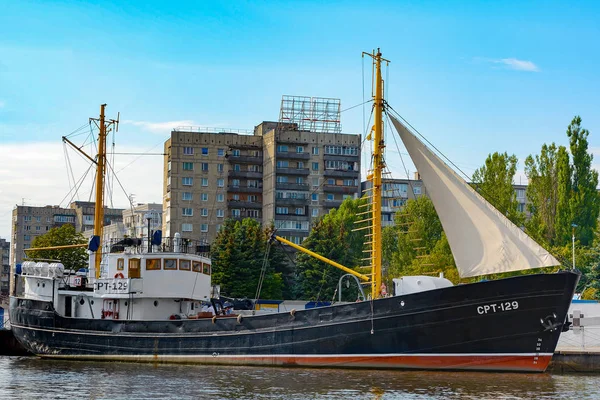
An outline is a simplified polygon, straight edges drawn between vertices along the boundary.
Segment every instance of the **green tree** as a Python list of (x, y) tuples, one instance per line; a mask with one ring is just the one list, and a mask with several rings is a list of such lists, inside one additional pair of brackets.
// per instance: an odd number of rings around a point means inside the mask
[[(313, 228), (307, 238), (302, 245), (307, 249), (350, 268), (354, 268), (362, 264), (361, 258), (366, 257), (363, 252), (365, 239), (362, 231), (351, 232), (356, 227), (355, 222), (360, 219), (357, 214), (365, 209), (359, 209), (359, 204), (365, 204), (363, 199), (346, 199), (338, 209), (334, 209), (320, 219)], [(345, 272), (300, 251), (297, 255), (297, 298), (308, 300), (329, 300), (333, 298), (339, 279)], [(344, 292), (346, 300), (356, 300), (356, 291), (354, 287)]]
[(600, 204), (597, 190), (598, 182), (598, 172), (590, 168), (594, 156), (588, 152), (588, 141), (589, 131), (581, 127), (581, 118), (577, 115), (573, 119), (567, 130), (567, 135), (570, 141), (570, 148), (573, 159), (572, 190), (571, 202), (570, 203), (572, 222), (577, 225), (576, 234), (582, 245), (587, 245), (591, 244), (597, 224), (598, 214), (600, 208)]
[[(211, 247), (211, 251), (213, 274), (213, 284), (220, 284), (222, 293), (228, 296), (254, 298), (256, 293), (263, 267), (263, 263), (267, 247), (268, 235), (258, 222), (251, 218), (247, 218), (241, 221), (227, 220), (217, 235)], [(275, 249), (270, 249), (268, 262), (266, 268), (260, 298), (267, 299), (281, 299), (283, 282), (281, 273), (275, 272), (282, 267), (273, 264), (282, 259)], [(272, 250), (276, 253), (271, 254)]]
[(516, 172), (517, 158), (515, 155), (508, 156), (507, 152), (502, 154), (495, 152), (487, 157), (484, 165), (475, 171), (472, 178), (476, 190), (489, 202), (497, 209), (514, 223), (520, 226), (523, 224), (524, 218), (523, 213), (518, 211), (518, 203), (516, 199), (516, 194), (513, 185), (514, 176)]
[[(83, 267), (87, 267), (88, 261), (88, 254), (85, 248), (73, 248), (71, 249), (41, 250), (27, 252), (28, 258), (35, 259), (56, 260), (62, 263), (66, 269), (72, 269), (77, 270)], [(37, 237), (32, 242), (31, 248), (40, 248), (88, 243), (81, 233), (76, 232), (75, 226), (68, 224), (62, 226), (53, 228), (45, 234)]]
[(566, 226), (570, 225), (570, 210), (569, 206), (570, 188), (570, 174), (569, 157), (565, 147), (561, 145), (558, 149), (554, 143), (550, 145), (543, 144), (540, 155), (533, 156), (529, 155), (525, 161), (525, 172), (529, 182), (527, 189), (528, 207), (531, 217), (526, 223), (527, 231), (533, 238), (548, 245), (558, 244), (557, 239), (564, 230)]
[(443, 271), (445, 277), (456, 283), (459, 279), (454, 260), (446, 237), (443, 231), (439, 218), (431, 201), (428, 197), (423, 196), (413, 200), (409, 200), (401, 211), (396, 213), (394, 226), (386, 227), (383, 234), (383, 255), (385, 263), (389, 266), (383, 279), (391, 285), (391, 279), (405, 275), (436, 275)]

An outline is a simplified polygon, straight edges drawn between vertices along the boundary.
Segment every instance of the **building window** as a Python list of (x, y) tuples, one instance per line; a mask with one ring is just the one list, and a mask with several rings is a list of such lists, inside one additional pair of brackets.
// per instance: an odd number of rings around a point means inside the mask
[(518, 203), (517, 206), (518, 211), (521, 212), (525, 212), (525, 203)]
[(240, 155), (240, 151), (239, 149), (236, 149), (232, 150), (232, 156), (237, 157), (241, 156)]
[(183, 150), (183, 154), (186, 155), (193, 155), (194, 153), (194, 148), (192, 147), (184, 147)]
[(240, 199), (239, 194), (233, 194), (232, 196), (232, 200), (235, 201), (239, 201)]
[(208, 178), (202, 178), (202, 186), (207, 187), (208, 185)]
[(304, 215), (304, 209), (302, 208), (296, 208), (295, 213), (297, 215)]
[(201, 224), (201, 232), (208, 232), (208, 224)]
[(206, 208), (202, 208), (201, 211), (201, 216), (205, 217), (208, 216), (208, 209)]
[(303, 184), (304, 182), (304, 178), (302, 177), (296, 177), (296, 183), (299, 184)]
[(33, 219), (32, 218), (29, 214), (29, 216), (24, 216), (24, 222), (29, 222)]
[(330, 178), (327, 180), (327, 184), (330, 185), (335, 185), (335, 179)]
[(188, 171), (193, 171), (193, 165), (195, 165), (191, 162), (183, 162), (183, 170)]
[(235, 187), (239, 187), (240, 185), (240, 180), (238, 179), (233, 179), (232, 182), (232, 186)]
[(29, 241), (31, 240), (31, 236), (29, 235), (24, 235), (24, 241)]
[(206, 172), (207, 171), (209, 170), (209, 164), (207, 163), (202, 163), (201, 165), (202, 171)]
[(182, 226), (182, 231), (185, 232), (192, 232), (193, 228), (193, 225), (190, 223), (183, 223)]
[(303, 169), (304, 167), (304, 162), (300, 161), (298, 162), (297, 163), (297, 169)]
[(311, 196), (311, 200), (314, 201), (318, 201), (318, 195), (317, 193), (313, 193)]
[(191, 177), (182, 177), (182, 185), (185, 186), (192, 186), (193, 184), (193, 178)]
[(414, 186), (413, 189), (413, 194), (418, 195), (422, 194), (421, 193), (421, 186)]
[(41, 230), (41, 227), (39, 226), (34, 227), (37, 228), (34, 230), (39, 231)]
[(516, 192), (516, 197), (519, 198), (525, 198), (525, 189), (517, 189)]
[(288, 178), (289, 177), (285, 176), (278, 175), (276, 178), (277, 183), (286, 183), (288, 182)]
[(318, 217), (318, 210), (317, 208), (313, 208), (312, 211), (312, 217)]
[(314, 187), (318, 187), (319, 185), (319, 178), (312, 178), (312, 186)]
[(182, 211), (182, 215), (185, 216), (193, 216), (193, 209), (191, 208), (183, 208)]
[(247, 216), (253, 218), (259, 218), (260, 216), (259, 210), (248, 210), (247, 212)]
[(224, 156), (224, 149), (222, 148), (218, 148), (217, 151), (217, 156), (220, 157)]
[(217, 202), (224, 202), (224, 194), (217, 194), (217, 197), (216, 198)]
[(312, 148), (312, 154), (314, 155), (318, 155), (319, 153), (319, 148), (315, 146), (315, 147)]
[(253, 172), (260, 172), (260, 167), (257, 165), (248, 165), (248, 171)]
[(255, 195), (248, 195), (247, 197), (247, 201), (250, 202), (254, 202), (252, 203), (258, 202), (258, 197)]
[(217, 178), (217, 186), (220, 187), (224, 187), (224, 180), (223, 178), (219, 178), (218, 180)]
[(217, 209), (216, 216), (219, 218), (223, 218), (224, 216), (224, 211), (221, 209)]
[(277, 148), (277, 152), (288, 152), (288, 146), (286, 145), (278, 145)]
[(289, 166), (289, 162), (286, 160), (280, 160), (279, 162), (278, 160), (276, 164), (277, 168), (288, 168)]
[(168, 161), (168, 171), (171, 171), (171, 161)]
[(232, 216), (233, 217), (240, 217), (241, 214), (240, 209), (233, 209), (231, 210)]
[(24, 226), (24, 230), (28, 231), (31, 230), (31, 226), (27, 225), (28, 226)]
[(223, 172), (224, 170), (224, 164), (220, 163), (218, 164), (217, 165), (217, 171), (219, 172)]
[(258, 188), (259, 186), (258, 181), (254, 180), (248, 180), (247, 183), (247, 187), (252, 188)]
[(317, 162), (313, 162), (312, 165), (312, 170), (314, 171), (318, 171), (319, 169), (319, 163)]
[(304, 153), (304, 147), (302, 146), (297, 146), (296, 151), (296, 153)]
[(327, 201), (333, 201), (335, 200), (335, 196), (332, 194), (327, 194)]
[(191, 201), (193, 198), (192, 192), (182, 192), (182, 200), (187, 201)]
[(235, 164), (234, 167), (234, 171), (241, 171), (241, 166), (239, 164)]
[(277, 214), (281, 214), (285, 215), (288, 214), (288, 208), (286, 207), (278, 207), (276, 208), (276, 212)]
[(201, 200), (204, 201), (208, 201), (208, 193), (202, 193), (201, 196)]
[(207, 155), (205, 156), (209, 155), (209, 149), (205, 147), (203, 147), (202, 150), (202, 155)]
[(41, 221), (41, 217), (37, 216), (36, 215), (35, 219), (37, 223), (40, 223)]

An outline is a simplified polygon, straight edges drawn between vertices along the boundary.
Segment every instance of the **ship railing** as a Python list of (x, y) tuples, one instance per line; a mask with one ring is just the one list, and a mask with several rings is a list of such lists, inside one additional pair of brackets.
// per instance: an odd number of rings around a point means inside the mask
[(152, 252), (153, 253), (174, 253), (193, 254), (208, 257), (210, 252), (210, 246), (204, 241), (185, 238), (167, 237), (161, 240), (160, 244), (151, 244), (149, 247), (148, 238), (112, 238), (106, 245), (109, 249), (109, 253), (119, 253), (127, 251), (140, 254)]
[(580, 310), (573, 309), (569, 316), (569, 320), (571, 324), (569, 331), (562, 333), (559, 339), (556, 350), (559, 351), (571, 351), (575, 350), (590, 351), (596, 351), (600, 350), (600, 317), (596, 316), (587, 316)]

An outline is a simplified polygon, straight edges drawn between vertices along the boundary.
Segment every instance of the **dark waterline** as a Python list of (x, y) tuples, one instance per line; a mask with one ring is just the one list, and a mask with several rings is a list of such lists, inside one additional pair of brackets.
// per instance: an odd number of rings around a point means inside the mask
[(54, 361), (25, 357), (0, 357), (0, 399), (289, 399), (483, 399), (600, 399), (600, 375), (570, 375), (454, 372), (311, 369), (183, 365)]

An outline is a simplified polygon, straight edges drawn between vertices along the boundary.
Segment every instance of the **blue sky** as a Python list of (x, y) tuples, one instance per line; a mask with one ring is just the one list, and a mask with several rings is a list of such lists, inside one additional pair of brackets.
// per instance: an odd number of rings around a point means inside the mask
[[(565, 129), (574, 115), (582, 115), (583, 125), (591, 131), (590, 147), (600, 155), (600, 22), (600, 4), (592, 2), (526, 2), (382, 1), (374, 2), (332, 1), (258, 1), (162, 2), (154, 1), (100, 2), (0, 1), (0, 155), (6, 159), (0, 166), (0, 238), (10, 236), (9, 213), (15, 203), (58, 204), (64, 195), (39, 187), (68, 188), (66, 173), (44, 176), (49, 161), (64, 169), (62, 152), (53, 162), (38, 156), (44, 147), (60, 144), (60, 137), (85, 124), (88, 117), (97, 115), (99, 103), (108, 103), (108, 116), (121, 112), (122, 125), (117, 139), (121, 148), (159, 151), (172, 126), (189, 125), (250, 129), (263, 120), (277, 120), (282, 94), (341, 98), (343, 109), (363, 102), (361, 52), (379, 47), (389, 60), (388, 102), (468, 174), (481, 165), (489, 152), (504, 151), (518, 155), (521, 170), (524, 158), (548, 142), (566, 143)], [(143, 168), (130, 167), (130, 184), (140, 202), (162, 201), (161, 176), (140, 188), (138, 179), (149, 171), (160, 176), (162, 159), (146, 157)], [(359, 107), (342, 114), (343, 131), (353, 133), (363, 132), (363, 110)], [(32, 158), (24, 162), (8, 158), (24, 148)], [(31, 179), (11, 180), (17, 170)], [(366, 75), (366, 93), (370, 93), (370, 74)], [(394, 157), (395, 145), (390, 145), (388, 159)], [(364, 66), (367, 73), (371, 65), (365, 59)]]

